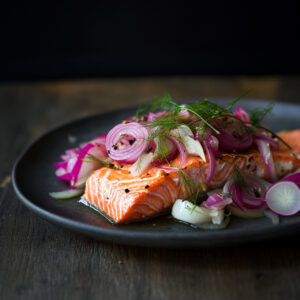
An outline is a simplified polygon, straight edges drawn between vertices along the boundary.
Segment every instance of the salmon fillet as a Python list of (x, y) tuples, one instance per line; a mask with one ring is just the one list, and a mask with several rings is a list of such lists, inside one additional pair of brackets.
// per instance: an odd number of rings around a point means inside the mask
[[(85, 192), (82, 198), (86, 202), (93, 207), (101, 211), (115, 223), (128, 223), (145, 219), (155, 216), (167, 209), (171, 207), (177, 198), (187, 199), (189, 196), (182, 183), (182, 177), (176, 172), (168, 172), (152, 167), (142, 175), (138, 177), (134, 177), (128, 170), (131, 165), (127, 164), (118, 169), (102, 168), (94, 172), (87, 180)], [(235, 167), (247, 173), (252, 174), (261, 178), (268, 179), (268, 174), (263, 159), (259, 152), (254, 149), (252, 153), (234, 154), (226, 154), (216, 157), (216, 170), (208, 188), (215, 188), (222, 187), (233, 173)], [(292, 146), (292, 151), (289, 150), (281, 143), (279, 150), (272, 152), (277, 174), (279, 178), (300, 168), (300, 130), (279, 133), (279, 136)], [(195, 156), (188, 156), (185, 164), (182, 169), (186, 174), (195, 178), (201, 183), (205, 182), (206, 177), (209, 169), (209, 161), (205, 162), (199, 157)], [(180, 159), (176, 158), (171, 165), (179, 165)]]

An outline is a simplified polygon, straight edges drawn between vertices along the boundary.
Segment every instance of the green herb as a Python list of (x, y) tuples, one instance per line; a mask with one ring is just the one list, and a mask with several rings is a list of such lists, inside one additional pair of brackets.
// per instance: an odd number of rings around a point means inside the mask
[(235, 99), (227, 106), (226, 110), (228, 111), (232, 111), (234, 105), (244, 97), (251, 92), (251, 89), (248, 90)]
[(287, 143), (279, 136), (274, 132), (269, 129), (264, 127), (260, 125), (261, 126), (257, 126), (257, 127), (266, 131), (272, 134), (273, 139), (274, 137), (281, 141), (287, 148), (291, 150), (293, 148)]
[(180, 176), (182, 177), (182, 182), (183, 180), (184, 187), (189, 196), (189, 201), (193, 203), (194, 204), (196, 204), (198, 199), (199, 194), (202, 190), (202, 188), (200, 184), (197, 180), (197, 179), (192, 177), (188, 175), (181, 169), (177, 167), (176, 167)]
[(109, 157), (102, 159), (100, 159), (89, 153), (87, 153), (88, 157), (86, 158), (84, 158), (80, 159), (84, 162), (88, 162), (87, 163), (96, 161), (101, 163), (104, 166), (102, 167), (114, 168), (112, 169), (117, 169), (117, 167), (116, 166), (111, 164), (112, 162), (112, 161)]
[(183, 107), (184, 109), (190, 112), (200, 119), (194, 122), (202, 121), (206, 126), (208, 126), (209, 127), (218, 134), (220, 133), (217, 129), (210, 124), (207, 120), (211, 120), (216, 118), (220, 116), (225, 110), (225, 109), (218, 105), (210, 102), (206, 99), (203, 99), (205, 100), (194, 102), (196, 103), (185, 105)]
[(239, 167), (234, 166), (234, 171), (232, 175), (232, 177), (234, 181), (235, 182), (241, 187), (246, 187), (248, 186), (242, 174), (238, 168)]
[(148, 123), (148, 126), (152, 128), (159, 127), (151, 137), (147, 140), (152, 140), (159, 135), (166, 136), (170, 133), (170, 131), (183, 123), (180, 117), (180, 112), (187, 111), (191, 113), (197, 119), (186, 124), (193, 131), (203, 131), (207, 126), (219, 135), (219, 131), (212, 125), (213, 121), (225, 114), (231, 113), (232, 108), (242, 97), (248, 93), (248, 90), (247, 92), (238, 97), (229, 104), (227, 108), (211, 102), (206, 99), (198, 101), (194, 103), (184, 105), (180, 105), (175, 102), (169, 94), (166, 94), (161, 97), (155, 99), (137, 111), (137, 117), (139, 117), (150, 112), (155, 112), (158, 110), (162, 110), (171, 112), (157, 117), (153, 121)]
[(164, 136), (158, 136), (156, 140), (156, 149), (154, 155), (154, 159), (166, 159), (170, 151), (169, 152), (169, 148), (167, 144), (166, 139)]
[(175, 105), (177, 105), (173, 100), (171, 96), (167, 93), (162, 96), (153, 98), (150, 102), (143, 106), (138, 109), (136, 113), (136, 117), (139, 118), (143, 115), (147, 114), (150, 112), (155, 112), (158, 110), (162, 110), (171, 111), (175, 103)]
[(273, 108), (274, 104), (272, 103), (263, 108), (253, 110), (249, 115), (250, 117), (250, 123), (255, 126), (259, 126), (261, 122), (265, 117), (266, 115), (270, 113)]

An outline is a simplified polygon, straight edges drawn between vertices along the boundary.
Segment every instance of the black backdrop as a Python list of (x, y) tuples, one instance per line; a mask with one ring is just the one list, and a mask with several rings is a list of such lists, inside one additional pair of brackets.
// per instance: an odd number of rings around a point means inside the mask
[(198, 1), (197, 5), (186, 2), (166, 2), (142, 1), (138, 2), (118, 1), (83, 1), (79, 4), (68, 2), (40, 1), (38, 5), (24, 1), (2, 4), (0, 11), (1, 33), (0, 80), (25, 80), (114, 76), (233, 74), (299, 74), (299, 16), (295, 5), (288, 2), (278, 4), (253, 1), (249, 2), (243, 1), (233, 4), (228, 1)]

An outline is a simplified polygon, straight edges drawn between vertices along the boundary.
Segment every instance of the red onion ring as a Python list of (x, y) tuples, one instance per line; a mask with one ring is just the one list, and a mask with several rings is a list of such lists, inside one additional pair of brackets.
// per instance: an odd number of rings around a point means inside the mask
[(214, 136), (212, 135), (208, 138), (207, 143), (208, 145), (211, 149), (216, 155), (220, 153), (219, 150), (219, 140)]
[(279, 181), (291, 181), (298, 185), (300, 188), (300, 172), (299, 172), (292, 174), (286, 177), (285, 177)]
[(57, 168), (56, 172), (56, 176), (62, 180), (67, 181), (73, 189), (78, 187), (77, 183), (82, 181), (84, 185), (84, 179), (88, 177), (92, 171), (100, 167), (102, 162), (95, 161), (87, 162), (83, 162), (82, 158), (87, 158), (89, 153), (96, 157), (100, 159), (107, 157), (106, 153), (106, 149), (104, 148), (103, 143), (101, 144), (91, 142), (86, 144), (82, 149), (71, 149), (67, 150), (65, 155), (61, 155), (64, 160), (65, 161), (56, 163), (53, 165)]
[(204, 146), (206, 150), (208, 156), (209, 162), (209, 169), (207, 177), (205, 183), (208, 186), (210, 182), (213, 177), (215, 170), (216, 165), (216, 161), (215, 156), (210, 146), (205, 143), (204, 142)]
[(204, 206), (208, 208), (218, 209), (222, 209), (226, 206), (232, 203), (232, 199), (230, 198), (225, 197), (224, 195), (220, 195), (216, 193), (210, 195), (206, 201), (204, 202)]
[[(166, 140), (167, 146), (169, 150), (169, 154), (167, 155), (166, 159), (160, 158), (155, 159), (153, 162), (154, 165), (158, 165), (162, 164), (167, 160), (169, 162), (173, 160), (177, 157), (178, 151), (176, 146), (173, 141), (170, 138), (166, 138)], [(150, 143), (149, 142), (148, 148), (150, 147)], [(155, 148), (157, 147), (156, 145)], [(154, 153), (155, 155), (155, 152)]]
[[(146, 150), (147, 142), (146, 140), (148, 136), (148, 130), (140, 124), (135, 122), (131, 122), (133, 123), (121, 124), (117, 125), (108, 132), (106, 139), (106, 146), (107, 152), (110, 158), (116, 161), (126, 163), (132, 163), (136, 161)], [(116, 146), (122, 138), (122, 134), (125, 134), (134, 140), (133, 144), (128, 143), (122, 148), (120, 149)], [(124, 140), (126, 141), (126, 137)]]
[(106, 142), (106, 137), (107, 135), (105, 134), (101, 134), (103, 135), (100, 135), (94, 138), (91, 142), (91, 143), (100, 148), (103, 153), (106, 157), (108, 156), (105, 144)]
[(270, 144), (273, 148), (277, 150), (278, 148), (279, 150), (279, 143), (270, 137), (262, 134), (257, 134), (252, 137), (256, 140), (261, 140), (266, 142)]
[(247, 149), (251, 146), (253, 142), (253, 138), (251, 134), (248, 134), (242, 137), (238, 138), (239, 137), (234, 137), (232, 133), (231, 133), (225, 129), (222, 129), (218, 128), (220, 134), (216, 136), (218, 139), (220, 148), (223, 150), (227, 151), (238, 150), (243, 150)]
[[(228, 180), (223, 188), (223, 193), (228, 193), (232, 195), (233, 202), (231, 205), (245, 211), (245, 209), (254, 209), (265, 208), (266, 204), (264, 198), (266, 192), (269, 185), (270, 184), (261, 179), (248, 174), (243, 174), (243, 178), (248, 187), (241, 188), (238, 183), (233, 181), (233, 179)], [(261, 196), (259, 197), (255, 197), (251, 195), (251, 190), (255, 188)]]
[(178, 170), (177, 169), (172, 167), (168, 167), (156, 166), (157, 169), (159, 169), (169, 172), (177, 172)]
[(245, 122), (249, 122), (250, 120), (249, 114), (242, 108), (240, 107), (238, 107), (235, 112), (234, 115), (241, 120)]
[(271, 180), (272, 181), (276, 181), (277, 179), (276, 171), (274, 162), (270, 148), (270, 147), (269, 143), (263, 140), (257, 139), (254, 140), (257, 145), (259, 151), (265, 163), (268, 174)]
[(93, 144), (89, 143), (82, 149), (81, 149), (79, 154), (77, 157), (76, 163), (75, 163), (74, 167), (73, 167), (70, 175), (71, 175), (70, 183), (71, 187), (75, 187), (75, 185), (78, 179), (80, 179), (79, 176), (80, 170), (82, 166), (83, 162), (82, 159), (85, 158), (85, 157), (90, 150), (95, 147)]
[(187, 151), (185, 145), (181, 142), (176, 139), (177, 138), (169, 137), (175, 144), (179, 152), (180, 156), (180, 163), (179, 168), (182, 168), (185, 162), (186, 162), (187, 156)]

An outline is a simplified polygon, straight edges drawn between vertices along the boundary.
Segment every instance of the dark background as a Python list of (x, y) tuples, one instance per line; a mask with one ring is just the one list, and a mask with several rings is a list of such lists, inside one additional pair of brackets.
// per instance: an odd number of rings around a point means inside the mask
[(1, 32), (0, 69), (0, 81), (19, 80), (32, 80), (66, 78), (83, 78), (119, 76), (194, 75), (224, 75), (239, 74), (255, 75), (268, 74), (299, 74), (299, 18), (295, 4), (284, 1), (277, 5), (273, 2), (251, 2), (241, 1), (232, 5), (227, 1), (199, 1), (195, 4), (184, 1), (178, 3), (174, 2), (134, 1), (83, 1), (79, 4), (68, 2), (40, 1), (39, 4), (24, 1), (2, 4), (0, 11)]

